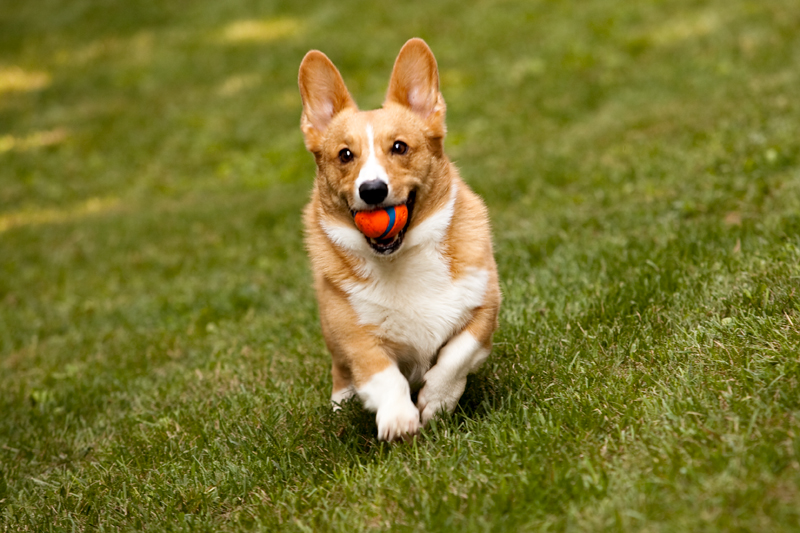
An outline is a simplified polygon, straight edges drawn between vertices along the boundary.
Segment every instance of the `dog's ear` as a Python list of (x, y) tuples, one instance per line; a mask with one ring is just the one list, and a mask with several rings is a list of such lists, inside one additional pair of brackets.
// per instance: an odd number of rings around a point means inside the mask
[(437, 65), (434, 55), (423, 39), (412, 38), (401, 49), (395, 62), (385, 103), (392, 102), (408, 107), (424, 120), (428, 126), (430, 135), (434, 137), (443, 138), (445, 133), (445, 102), (439, 90), (439, 78)]
[(351, 97), (338, 70), (326, 55), (319, 51), (313, 50), (306, 54), (300, 65), (298, 80), (303, 106), (303, 111), (301, 119), (301, 128), (304, 134), (306, 148), (315, 154), (320, 151), (325, 132), (332, 118), (345, 109), (357, 110), (357, 106)]

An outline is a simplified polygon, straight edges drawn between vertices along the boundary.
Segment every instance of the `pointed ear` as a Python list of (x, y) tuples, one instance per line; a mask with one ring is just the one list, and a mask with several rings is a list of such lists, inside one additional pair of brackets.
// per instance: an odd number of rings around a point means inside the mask
[(445, 127), (444, 123), (445, 107), (445, 102), (439, 90), (439, 78), (437, 65), (434, 55), (426, 43), (422, 39), (414, 38), (406, 43), (398, 54), (392, 73), (385, 103), (392, 102), (408, 107), (426, 121), (436, 136), (437, 130), (443, 138)]
[(305, 137), (305, 143), (308, 150), (315, 153), (320, 150), (325, 131), (334, 116), (345, 109), (357, 110), (357, 106), (351, 97), (338, 70), (326, 55), (319, 51), (313, 50), (306, 54), (300, 65), (298, 80), (303, 106), (303, 111), (301, 121), (301, 128)]

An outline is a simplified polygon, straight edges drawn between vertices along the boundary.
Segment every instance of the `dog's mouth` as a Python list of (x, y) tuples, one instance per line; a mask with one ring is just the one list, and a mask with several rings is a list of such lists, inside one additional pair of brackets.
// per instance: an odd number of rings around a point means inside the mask
[[(416, 191), (411, 191), (405, 203), (408, 213), (406, 224), (398, 234), (392, 237), (381, 239), (364, 236), (368, 243), (375, 252), (380, 255), (390, 255), (399, 249), (403, 243), (406, 232), (410, 225), (412, 218), (416, 196)], [(355, 210), (350, 213), (355, 217)]]

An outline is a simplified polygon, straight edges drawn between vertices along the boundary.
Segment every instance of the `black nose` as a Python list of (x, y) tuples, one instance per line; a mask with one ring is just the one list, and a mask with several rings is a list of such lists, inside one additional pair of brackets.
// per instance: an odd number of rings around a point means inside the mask
[(380, 180), (376, 179), (362, 183), (359, 188), (359, 194), (362, 200), (368, 204), (373, 205), (381, 203), (388, 196), (388, 187), (386, 183)]

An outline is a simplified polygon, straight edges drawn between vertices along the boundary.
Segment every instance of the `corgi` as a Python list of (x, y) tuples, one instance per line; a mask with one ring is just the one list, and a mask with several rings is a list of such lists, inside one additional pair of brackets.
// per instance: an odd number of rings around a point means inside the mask
[[(320, 50), (308, 51), (299, 68), (299, 87), (303, 105), (301, 124), (305, 145), (315, 158), (317, 170), (310, 201), (304, 211), (305, 243), (310, 256), (323, 336), (332, 358), (332, 402), (335, 408), (355, 394), (367, 409), (375, 413), (379, 440), (390, 441), (412, 437), (439, 412), (453, 412), (465, 388), (468, 374), (478, 368), (490, 353), (501, 300), (487, 210), (483, 202), (465, 183), (444, 152), (445, 103), (439, 88), (438, 67), (433, 53), (423, 39), (409, 39), (396, 58), (383, 107), (377, 110), (359, 111), (335, 65)], [(369, 238), (353, 223), (357, 212), (406, 206), (408, 215), (405, 227), (391, 238)], [(414, 404), (412, 390), (419, 390)]]

